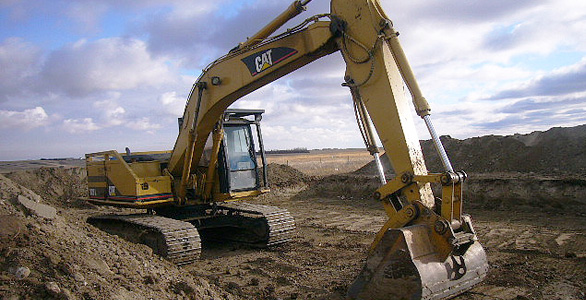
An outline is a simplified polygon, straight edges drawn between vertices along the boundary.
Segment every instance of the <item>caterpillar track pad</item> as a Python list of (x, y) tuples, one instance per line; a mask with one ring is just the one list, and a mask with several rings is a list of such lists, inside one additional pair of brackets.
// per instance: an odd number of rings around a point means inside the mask
[(451, 255), (446, 259), (441, 259), (430, 237), (431, 230), (428, 225), (415, 225), (398, 229), (389, 229), (367, 259), (366, 264), (360, 274), (350, 288), (348, 294), (349, 299), (446, 299), (462, 293), (483, 280), (487, 273), (488, 267), (485, 251), (478, 241), (473, 242), (462, 255)]

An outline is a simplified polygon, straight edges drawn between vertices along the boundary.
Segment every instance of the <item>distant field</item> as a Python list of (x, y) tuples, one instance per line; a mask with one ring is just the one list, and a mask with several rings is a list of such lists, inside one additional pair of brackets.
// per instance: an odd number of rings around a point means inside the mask
[(267, 155), (267, 159), (268, 163), (275, 163), (288, 165), (301, 171), (309, 175), (324, 175), (337, 174), (355, 171), (372, 160), (372, 156), (366, 150), (354, 149), (335, 149), (333, 150), (310, 150), (311, 153)]
[[(288, 154), (271, 154), (267, 155), (267, 159), (268, 163), (277, 163), (291, 166), (309, 175), (324, 175), (337, 174), (349, 172), (356, 170), (372, 160), (372, 156), (365, 150), (355, 149), (329, 149), (327, 150), (310, 150), (310, 153)], [(81, 167), (85, 166), (85, 160), (81, 159), (44, 159), (42, 160), (12, 161), (0, 161), (0, 173), (6, 173), (14, 171), (40, 168), (41, 167), (62, 167), (66, 168), (73, 167)]]
[(5, 173), (22, 170), (26, 170), (35, 169), (43, 167), (57, 168), (58, 167), (68, 168), (73, 167), (81, 167), (85, 166), (85, 159), (74, 159), (68, 158), (66, 159), (52, 159), (32, 160), (10, 161), (0, 161), (0, 173)]

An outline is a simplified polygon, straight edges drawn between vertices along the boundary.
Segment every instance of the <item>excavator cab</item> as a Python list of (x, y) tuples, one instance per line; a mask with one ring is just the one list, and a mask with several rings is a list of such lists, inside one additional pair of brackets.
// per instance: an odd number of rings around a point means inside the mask
[[(214, 129), (208, 137), (203, 150), (202, 156), (195, 170), (197, 180), (190, 180), (187, 184), (186, 204), (198, 204), (210, 202), (221, 202), (247, 199), (269, 191), (264, 148), (260, 125), (264, 110), (252, 109), (226, 109), (221, 117), (215, 124)], [(180, 129), (184, 120), (179, 119)]]
[[(218, 166), (218, 171), (220, 179), (220, 189), (222, 193), (230, 193), (257, 190), (264, 186), (268, 183), (265, 172), (260, 173), (257, 153), (260, 155), (262, 168), (266, 170), (266, 164), (260, 126), (261, 115), (265, 110), (252, 110), (230, 109), (225, 112), (222, 124), (224, 133), (219, 151)], [(255, 140), (253, 136), (253, 131), (255, 131), (258, 144), (258, 151), (255, 144)]]

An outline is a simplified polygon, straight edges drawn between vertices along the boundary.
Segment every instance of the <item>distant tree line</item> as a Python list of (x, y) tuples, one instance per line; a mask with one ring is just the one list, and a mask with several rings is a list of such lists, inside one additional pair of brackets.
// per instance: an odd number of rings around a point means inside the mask
[(270, 150), (264, 152), (267, 154), (291, 154), (306, 153), (310, 153), (310, 151), (306, 148), (292, 148), (294, 149), (276, 150)]

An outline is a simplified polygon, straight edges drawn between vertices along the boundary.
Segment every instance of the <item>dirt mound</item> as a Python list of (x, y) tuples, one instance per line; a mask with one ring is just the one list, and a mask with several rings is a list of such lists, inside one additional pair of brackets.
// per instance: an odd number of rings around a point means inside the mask
[(4, 175), (20, 186), (24, 186), (31, 190), (42, 197), (44, 201), (52, 205), (59, 206), (68, 206), (81, 204), (78, 198), (87, 196), (87, 181), (85, 168), (53, 168), (43, 167), (37, 169), (11, 172)]
[[(210, 284), (206, 280), (191, 276), (170, 263), (153, 254), (151, 249), (143, 245), (131, 243), (96, 229), (85, 222), (85, 217), (92, 212), (83, 209), (67, 208), (58, 209), (57, 217), (44, 218), (18, 205), (23, 197), (33, 201), (57, 204), (67, 202), (65, 198), (78, 194), (77, 190), (68, 186), (83, 181), (83, 172), (55, 169), (9, 174), (17, 181), (30, 184), (33, 189), (42, 191), (43, 197), (0, 174), (0, 299), (182, 299), (235, 299), (237, 298)], [(93, 214), (97, 210), (106, 210), (103, 208), (93, 208)]]
[[(498, 136), (493, 135), (460, 140), (445, 136), (441, 138), (443, 143), (455, 169), (463, 169), (469, 172), (485, 173), (498, 172), (519, 172), (545, 174), (586, 174), (586, 125), (568, 128), (553, 128), (544, 132), (534, 132), (526, 135)], [(441, 170), (441, 163), (431, 141), (422, 141), (422, 147), (429, 170)]]
[(288, 187), (309, 182), (314, 178), (309, 176), (294, 168), (286, 165), (271, 163), (267, 165), (269, 183), (271, 187)]
[(309, 183), (309, 187), (298, 193), (295, 197), (300, 199), (316, 197), (333, 198), (342, 200), (346, 200), (353, 203), (352, 205), (360, 206), (373, 204), (378, 205), (377, 201), (372, 200), (374, 191), (380, 187), (380, 182), (378, 179), (371, 176), (367, 176), (351, 174), (337, 174), (316, 179)]
[(516, 173), (518, 174), (471, 174), (466, 183), (464, 193), (466, 204), (472, 208), (495, 209), (507, 209), (511, 207), (524, 207), (549, 211), (553, 210), (571, 212), (586, 216), (586, 196), (584, 192), (586, 182), (583, 178), (564, 176), (541, 176)]
[[(524, 135), (498, 136), (492, 135), (461, 140), (445, 136), (440, 137), (449, 157), (455, 170), (464, 170), (471, 173), (521, 172), (528, 173), (565, 175), (566, 174), (586, 174), (586, 125), (567, 128), (553, 128), (544, 132), (539, 131)], [(431, 140), (424, 140), (421, 144), (427, 166), (430, 171), (441, 172), (443, 167)], [(355, 171), (355, 174), (372, 175), (377, 175), (376, 165), (372, 162)], [(383, 155), (381, 160), (388, 175), (392, 174), (391, 166), (387, 157)]]
[[(353, 172), (352, 173), (352, 174), (359, 175), (374, 175), (378, 176), (378, 171), (376, 165), (373, 160), (365, 165)], [(383, 171), (384, 169), (386, 177), (391, 177), (394, 173), (393, 169), (387, 156), (383, 152), (381, 155), (380, 159), (383, 166)]]
[[(515, 173), (489, 174), (473, 174), (466, 181), (464, 195), (466, 209), (499, 209), (507, 210), (511, 208), (522, 209), (531, 211), (536, 210), (559, 212), (571, 212), (586, 216), (586, 197), (583, 192), (586, 187), (586, 180), (575, 177), (554, 176), (546, 177)], [(307, 189), (301, 191), (294, 197), (300, 199), (304, 198), (319, 197), (334, 198), (351, 201), (354, 206), (365, 206), (380, 205), (377, 201), (372, 200), (373, 192), (380, 187), (379, 179), (371, 175), (341, 174), (323, 177), (312, 181)], [(441, 185), (432, 185), (435, 196), (441, 197)]]

